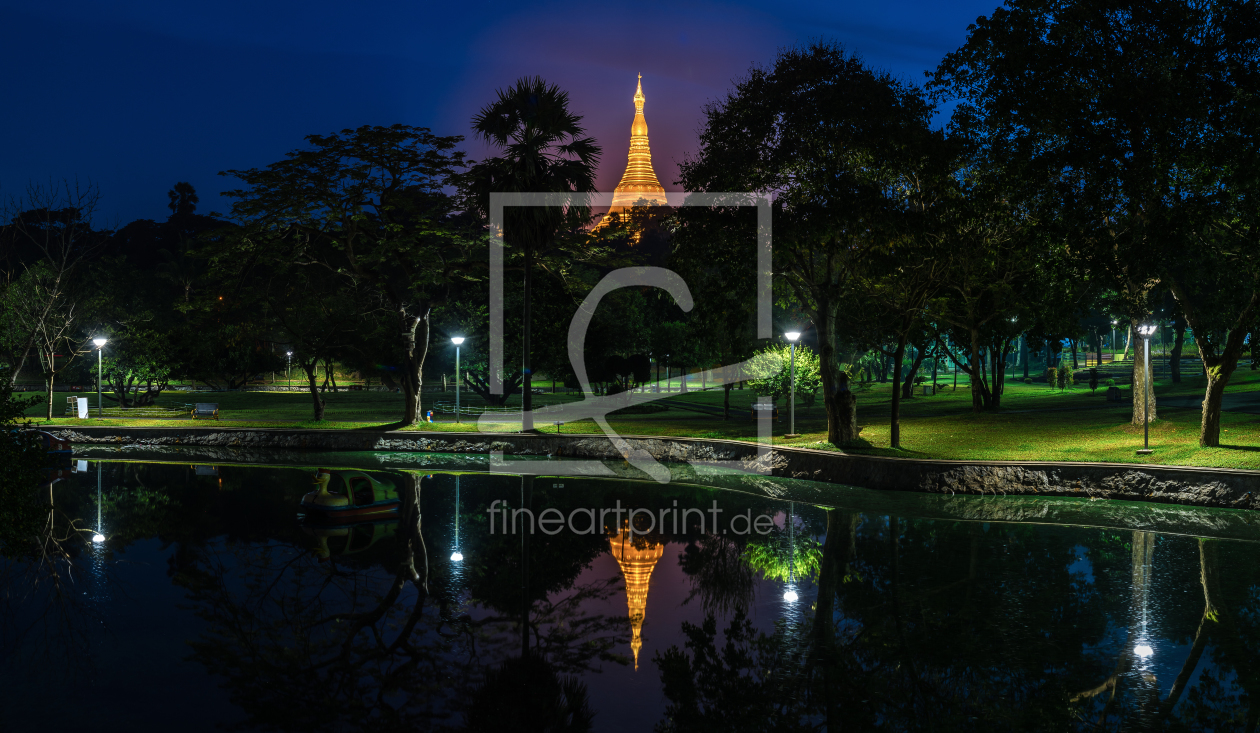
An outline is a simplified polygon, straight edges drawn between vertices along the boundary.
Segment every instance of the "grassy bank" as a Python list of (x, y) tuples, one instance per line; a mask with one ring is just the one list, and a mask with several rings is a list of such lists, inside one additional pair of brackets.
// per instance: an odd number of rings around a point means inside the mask
[[(1151, 429), (1153, 456), (1137, 456), (1133, 451), (1141, 445), (1142, 431), (1130, 425), (1130, 406), (1105, 402), (1103, 388), (1093, 394), (1084, 384), (1064, 391), (1014, 380), (1007, 385), (1002, 412), (973, 414), (966, 383), (932, 396), (918, 395), (902, 403), (902, 450), (889, 449), (890, 384), (863, 385), (857, 390), (862, 443), (845, 451), (859, 454), (973, 460), (1048, 460), (1109, 461), (1260, 469), (1260, 415), (1225, 412), (1221, 448), (1198, 448), (1199, 410), (1163, 407)], [(380, 392), (329, 393), (325, 422), (313, 423), (310, 396), (302, 393), (218, 393), (211, 395), (163, 394), (158, 405), (177, 405), (195, 400), (218, 401), (224, 418), (216, 424), (233, 427), (360, 429), (394, 428), (402, 407), (400, 395)], [(686, 403), (721, 407), (722, 390), (671, 393), (663, 403), (673, 406), (664, 412), (610, 417), (611, 426), (621, 434), (684, 436), (756, 440), (755, 426), (747, 419), (726, 420), (686, 409)], [(797, 430), (802, 437), (789, 440), (776, 437), (787, 432), (787, 406), (782, 405), (774, 443), (834, 450), (825, 440), (826, 423), (820, 402), (809, 408), (797, 402)], [(1189, 360), (1182, 384), (1156, 383), (1156, 397), (1201, 397), (1204, 383)], [(1228, 393), (1260, 392), (1260, 374), (1243, 367), (1236, 374)], [(438, 415), (437, 422), (408, 429), (476, 433), (477, 422), (454, 423), (451, 416)], [(167, 419), (89, 420), (88, 424), (146, 426), (192, 425), (182, 415), (177, 423)], [(598, 433), (598, 427), (590, 420), (564, 424), (559, 433)], [(746, 410), (756, 397), (748, 390), (732, 390), (731, 406)], [(553, 404), (579, 398), (572, 395), (537, 395), (536, 404)], [(519, 423), (496, 422), (485, 427), (504, 432), (518, 430)], [(453, 401), (454, 393), (425, 394), (425, 405), (441, 400)], [(65, 394), (57, 393), (53, 405), (64, 410)], [(477, 397), (463, 393), (463, 404), (479, 404)], [(556, 433), (556, 425), (540, 424), (539, 429)], [(59, 417), (53, 423), (84, 424)], [(36, 416), (42, 411), (34, 407), (28, 414)]]

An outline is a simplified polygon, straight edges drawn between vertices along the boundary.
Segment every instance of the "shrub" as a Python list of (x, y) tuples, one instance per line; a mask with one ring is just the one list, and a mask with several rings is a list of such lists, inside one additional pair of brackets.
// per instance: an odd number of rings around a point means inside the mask
[(1099, 377), (1096, 368), (1089, 368), (1089, 386), (1092, 392), (1096, 390), (1099, 384)]
[(1061, 365), (1057, 372), (1057, 385), (1061, 391), (1073, 385), (1073, 376), (1072, 369), (1066, 365)]
[(1026, 384), (1032, 384), (1033, 380), (1030, 378), (1024, 378), (1023, 382)]
[(1107, 387), (1112, 387), (1116, 386), (1116, 382), (1114, 378), (1108, 378), (1105, 383)]
[(920, 375), (915, 377), (914, 382), (915, 385), (920, 385), (928, 381), (928, 377)]
[(1047, 382), (1050, 387), (1054, 388), (1058, 381), (1058, 369), (1053, 367), (1047, 368)]

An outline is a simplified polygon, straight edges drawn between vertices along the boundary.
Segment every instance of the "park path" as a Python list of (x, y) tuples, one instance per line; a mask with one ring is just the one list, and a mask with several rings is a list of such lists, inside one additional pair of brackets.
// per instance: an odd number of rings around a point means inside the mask
[[(1245, 392), (1232, 394), (1227, 391), (1222, 398), (1222, 411), (1255, 414), (1260, 414), (1260, 392)], [(1168, 407), (1202, 410), (1202, 398), (1195, 396), (1182, 396), (1180, 397), (1159, 397), (1158, 402), (1159, 408)]]

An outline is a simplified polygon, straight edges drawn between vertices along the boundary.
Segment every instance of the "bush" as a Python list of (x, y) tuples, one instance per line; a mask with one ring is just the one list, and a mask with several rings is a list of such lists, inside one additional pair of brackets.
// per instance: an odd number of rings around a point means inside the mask
[(1024, 378), (1023, 382), (1026, 384), (1032, 384), (1033, 380), (1030, 378)]
[(1056, 383), (1060, 390), (1063, 390), (1072, 386), (1073, 384), (1073, 373), (1071, 368), (1066, 365), (1061, 365), (1057, 372), (1057, 379)]
[(1099, 384), (1099, 379), (1097, 371), (1094, 367), (1089, 370), (1089, 385), (1091, 392), (1096, 391)]
[(1112, 387), (1116, 386), (1116, 381), (1114, 378), (1110, 378), (1105, 381), (1105, 385), (1108, 387)]
[(921, 376), (916, 376), (914, 380), (913, 379), (915, 386), (920, 385), (928, 381), (928, 377), (920, 375)]
[(1048, 385), (1052, 388), (1054, 388), (1058, 382), (1058, 368), (1051, 367), (1047, 369), (1046, 377)]

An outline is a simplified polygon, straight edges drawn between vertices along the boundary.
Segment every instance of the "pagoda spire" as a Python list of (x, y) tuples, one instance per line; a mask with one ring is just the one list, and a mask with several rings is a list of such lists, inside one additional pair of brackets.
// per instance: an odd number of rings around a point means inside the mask
[(645, 98), (642, 88), (641, 75), (639, 73), (637, 87), (633, 98), (635, 113), (632, 125), (627, 167), (621, 180), (615, 189), (612, 205), (614, 210), (627, 208), (642, 200), (664, 204), (665, 190), (656, 177), (652, 166), (647, 124), (643, 113)]

